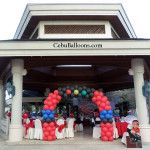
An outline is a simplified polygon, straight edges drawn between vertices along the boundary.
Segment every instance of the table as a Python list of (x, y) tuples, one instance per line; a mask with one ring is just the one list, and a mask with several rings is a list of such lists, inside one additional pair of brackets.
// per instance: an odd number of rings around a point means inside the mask
[(119, 136), (123, 136), (123, 133), (128, 131), (127, 130), (128, 123), (124, 122), (116, 122), (116, 127), (118, 130), (118, 132)]

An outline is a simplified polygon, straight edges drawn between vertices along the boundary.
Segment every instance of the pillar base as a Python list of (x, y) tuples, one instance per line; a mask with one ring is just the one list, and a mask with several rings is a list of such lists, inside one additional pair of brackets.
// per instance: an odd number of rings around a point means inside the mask
[(11, 142), (15, 142), (22, 141), (23, 137), (23, 130), (22, 125), (10, 125), (9, 132), (9, 141)]
[(144, 126), (145, 125), (139, 127), (140, 129), (140, 133), (142, 142), (146, 143), (149, 142), (150, 142), (150, 125), (146, 125)]

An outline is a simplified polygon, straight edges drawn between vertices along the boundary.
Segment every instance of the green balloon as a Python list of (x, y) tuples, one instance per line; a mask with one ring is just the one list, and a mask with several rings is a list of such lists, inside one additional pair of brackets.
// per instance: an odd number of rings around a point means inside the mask
[(82, 92), (83, 97), (84, 96), (88, 93), (84, 90)]
[(74, 91), (75, 96), (76, 95), (80, 94), (79, 93), (79, 92), (76, 88)]

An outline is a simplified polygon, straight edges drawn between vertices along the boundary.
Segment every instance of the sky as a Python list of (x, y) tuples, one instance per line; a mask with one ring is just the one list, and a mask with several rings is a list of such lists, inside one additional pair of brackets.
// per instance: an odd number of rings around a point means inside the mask
[(136, 34), (138, 38), (146, 38), (150, 39), (150, 0), (0, 0), (0, 40), (4, 40), (13, 39), (14, 36), (17, 28), (21, 19), (21, 18), (26, 6), (26, 4), (31, 3), (122, 3), (123, 6), (129, 19)]

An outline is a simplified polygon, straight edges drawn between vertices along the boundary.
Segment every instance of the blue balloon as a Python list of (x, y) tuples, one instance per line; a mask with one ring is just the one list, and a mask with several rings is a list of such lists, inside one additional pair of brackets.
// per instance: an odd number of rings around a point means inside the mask
[(103, 119), (104, 117), (104, 115), (100, 115), (100, 119)]
[(51, 110), (46, 110), (46, 114), (49, 115), (51, 114)]
[(104, 109), (101, 113), (103, 114), (101, 115), (106, 115), (107, 113), (106, 109), (105, 111)]
[(42, 111), (43, 116), (46, 112), (45, 110), (42, 110)]
[(52, 114), (55, 114), (55, 111), (51, 111)]
[(53, 113), (52, 115), (51, 113), (49, 116), (50, 119), (53, 119), (54, 117)]
[(112, 110), (108, 110), (108, 114), (112, 115), (113, 111), (112, 113)]
[(117, 117), (116, 113), (115, 115), (114, 113), (114, 117)]
[(45, 113), (43, 116), (44, 119), (47, 119), (48, 117), (47, 113), (46, 115)]
[(112, 116), (111, 114), (109, 119), (112, 119), (113, 118), (113, 114)]
[(106, 119), (110, 119), (110, 115), (108, 114), (106, 114), (105, 117)]

